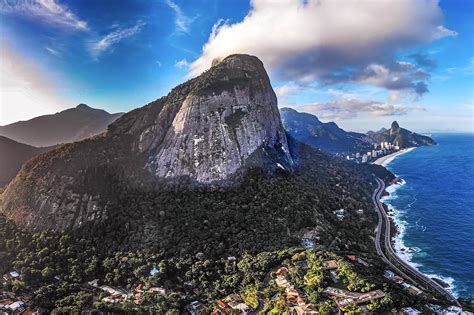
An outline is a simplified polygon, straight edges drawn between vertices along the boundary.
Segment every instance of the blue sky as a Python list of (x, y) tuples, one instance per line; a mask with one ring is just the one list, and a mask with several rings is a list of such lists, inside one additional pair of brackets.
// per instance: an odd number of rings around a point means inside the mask
[(231, 53), (249, 53), (259, 56), (266, 66), (279, 99), (279, 105), (313, 113), (325, 121), (333, 120), (348, 130), (365, 131), (389, 125), (395, 119), (403, 126), (423, 132), (445, 130), (474, 131), (474, 2), (467, 0), (438, 1), (386, 0), (343, 1), (339, 0), (271, 0), (235, 1), (201, 0), (185, 1), (173, 0), (72, 1), (50, 0), (0, 0), (0, 72), (0, 125), (58, 111), (84, 103), (113, 112), (130, 110), (165, 95), (172, 87), (205, 70), (214, 58), (222, 58)]

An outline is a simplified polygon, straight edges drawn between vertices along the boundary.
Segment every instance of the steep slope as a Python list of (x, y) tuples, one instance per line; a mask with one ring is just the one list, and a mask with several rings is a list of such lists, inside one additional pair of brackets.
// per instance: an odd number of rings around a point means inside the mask
[(19, 142), (39, 147), (49, 146), (82, 140), (103, 132), (107, 126), (123, 114), (123, 113), (110, 114), (106, 111), (92, 108), (84, 104), (81, 104), (76, 107), (65, 110), (52, 115), (41, 116), (25, 121), (18, 122), (4, 126), (0, 126), (0, 135), (4, 136)]
[(371, 149), (370, 139), (366, 135), (353, 132), (347, 132), (337, 126), (334, 122), (322, 123), (316, 116), (306, 113), (299, 112), (290, 108), (281, 108), (280, 110), (283, 124), (288, 133), (299, 140), (329, 153), (335, 154), (344, 155)]
[(421, 135), (400, 127), (398, 123), (395, 121), (391, 124), (391, 128), (387, 130), (382, 129), (380, 132), (368, 134), (375, 142), (390, 142), (395, 145), (399, 146), (401, 148), (421, 146), (427, 146), (437, 144), (434, 140), (427, 136)]
[(291, 169), (293, 165), (286, 136), (281, 122), (274, 92), (262, 63), (256, 57), (245, 55), (234, 55), (228, 57), (200, 76), (174, 88), (167, 96), (125, 115), (110, 125), (107, 132), (94, 138), (62, 146), (29, 162), (5, 191), (2, 206), (2, 212), (17, 222), (38, 229), (66, 230), (106, 216), (109, 203), (117, 198), (117, 189), (125, 186), (133, 189), (163, 185), (184, 185), (189, 188), (193, 185), (232, 185), (235, 177), (244, 166), (258, 167), (272, 172), (280, 168)]
[(15, 176), (18, 172), (24, 162), (37, 155), (52, 149), (52, 147), (39, 148), (31, 146), (21, 143), (17, 142), (6, 137), (0, 136), (0, 187), (2, 187), (9, 183)]

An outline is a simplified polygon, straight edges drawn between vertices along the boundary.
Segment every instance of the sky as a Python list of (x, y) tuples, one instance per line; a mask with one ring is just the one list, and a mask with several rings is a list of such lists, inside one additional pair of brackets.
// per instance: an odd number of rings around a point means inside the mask
[(212, 60), (236, 53), (254, 54), (263, 61), (278, 97), (279, 107), (290, 107), (317, 115), (323, 121), (334, 121), (347, 130), (360, 131), (375, 130), (389, 126), (394, 119), (403, 127), (421, 132), (457, 131), (474, 133), (474, 4), (473, 0), (292, 0), (192, 0), (101, 0), (0, 0), (0, 125), (53, 113), (83, 103), (112, 112), (125, 112), (144, 105), (168, 93), (172, 87), (198, 75), (210, 67)]

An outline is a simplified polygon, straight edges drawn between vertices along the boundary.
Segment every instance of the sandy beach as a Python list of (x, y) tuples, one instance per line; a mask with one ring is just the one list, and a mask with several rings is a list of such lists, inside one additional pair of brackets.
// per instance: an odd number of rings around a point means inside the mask
[(393, 153), (379, 158), (373, 162), (373, 164), (380, 165), (385, 165), (389, 163), (391, 161), (398, 156), (409, 152), (415, 149), (415, 147), (411, 147), (409, 148), (403, 149)]

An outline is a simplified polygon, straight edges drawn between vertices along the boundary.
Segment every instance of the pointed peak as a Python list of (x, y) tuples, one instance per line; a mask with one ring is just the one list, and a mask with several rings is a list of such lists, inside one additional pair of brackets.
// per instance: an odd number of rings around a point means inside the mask
[(92, 109), (91, 107), (85, 104), (82, 103), (78, 105), (75, 107), (78, 109)]
[(399, 129), (400, 127), (397, 121), (393, 121), (391, 125), (391, 129), (394, 130)]

